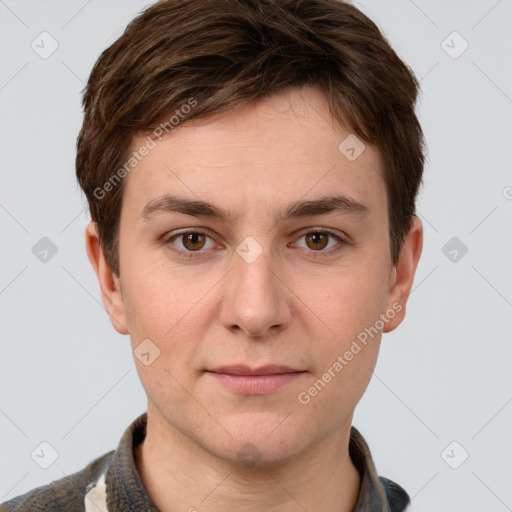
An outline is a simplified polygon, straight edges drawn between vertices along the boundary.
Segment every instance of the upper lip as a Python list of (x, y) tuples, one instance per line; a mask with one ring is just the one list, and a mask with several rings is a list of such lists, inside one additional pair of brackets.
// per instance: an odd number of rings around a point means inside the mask
[(211, 372), (235, 375), (268, 375), (288, 373), (296, 373), (302, 371), (283, 365), (267, 365), (255, 368), (245, 365), (229, 365), (207, 370)]

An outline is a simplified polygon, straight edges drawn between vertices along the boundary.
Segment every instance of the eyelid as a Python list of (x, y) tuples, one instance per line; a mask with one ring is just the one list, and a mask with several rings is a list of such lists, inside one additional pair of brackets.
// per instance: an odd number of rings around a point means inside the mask
[(298, 231), (300, 237), (306, 234), (313, 233), (326, 233), (343, 240), (344, 240), (348, 237), (346, 235), (330, 228), (322, 227), (309, 227)]

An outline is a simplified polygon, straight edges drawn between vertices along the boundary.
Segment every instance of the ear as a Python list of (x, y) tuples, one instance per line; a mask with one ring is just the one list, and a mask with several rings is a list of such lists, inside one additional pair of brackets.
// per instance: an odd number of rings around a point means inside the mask
[(406, 311), (406, 304), (410, 294), (415, 274), (422, 250), (423, 244), (423, 228), (421, 220), (414, 215), (410, 230), (404, 240), (398, 262), (393, 268), (390, 280), (390, 286), (387, 301), (387, 311), (394, 310), (396, 315), (386, 323), (383, 332), (389, 332), (393, 330), (403, 321)]
[(119, 334), (129, 334), (127, 326), (124, 304), (119, 279), (110, 269), (104, 257), (99, 241), (96, 223), (91, 222), (86, 226), (85, 239), (87, 254), (95, 272), (99, 282), (103, 304), (113, 326)]

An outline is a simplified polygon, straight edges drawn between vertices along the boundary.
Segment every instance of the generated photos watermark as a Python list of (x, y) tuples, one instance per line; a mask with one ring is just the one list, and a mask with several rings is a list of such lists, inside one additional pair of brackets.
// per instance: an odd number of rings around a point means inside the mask
[(104, 199), (108, 192), (111, 192), (142, 159), (149, 154), (149, 152), (157, 146), (155, 139), (161, 141), (164, 135), (170, 133), (191, 111), (197, 105), (197, 101), (193, 98), (189, 98), (189, 100), (178, 109), (176, 109), (173, 115), (164, 123), (162, 123), (153, 130), (151, 135), (148, 135), (144, 144), (131, 154), (122, 167), (120, 168), (104, 183), (102, 187), (98, 187), (94, 190), (93, 194), (96, 199), (100, 200)]
[(298, 400), (301, 404), (306, 405), (325, 388), (327, 384), (339, 374), (367, 344), (370, 338), (371, 340), (380, 333), (386, 324), (396, 316), (403, 308), (402, 303), (396, 302), (384, 313), (380, 315), (378, 320), (376, 320), (372, 326), (366, 328), (357, 335), (357, 339), (353, 340), (349, 349), (345, 351), (343, 355), (339, 355), (333, 363), (322, 375), (319, 379), (306, 390), (298, 393)]

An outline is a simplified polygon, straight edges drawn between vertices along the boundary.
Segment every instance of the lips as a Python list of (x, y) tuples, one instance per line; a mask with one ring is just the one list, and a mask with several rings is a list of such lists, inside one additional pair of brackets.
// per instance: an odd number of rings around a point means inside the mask
[(212, 370), (207, 370), (207, 374), (211, 375), (216, 381), (221, 383), (225, 387), (238, 394), (247, 395), (261, 395), (271, 393), (299, 378), (307, 372), (282, 365), (268, 365), (255, 368), (244, 365), (231, 365), (216, 368)]
[(284, 365), (268, 365), (254, 368), (244, 365), (231, 365), (217, 368), (209, 371), (215, 373), (245, 376), (274, 375), (288, 373), (295, 373), (300, 371)]

